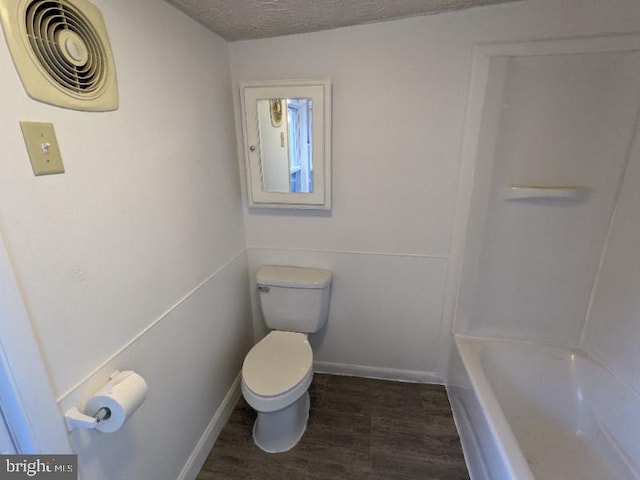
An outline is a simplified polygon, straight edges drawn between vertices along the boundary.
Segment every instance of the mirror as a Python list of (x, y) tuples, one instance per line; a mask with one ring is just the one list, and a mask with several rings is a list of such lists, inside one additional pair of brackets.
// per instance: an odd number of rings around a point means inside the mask
[(330, 83), (326, 81), (285, 81), (242, 85), (242, 106), (248, 194), (250, 207), (273, 207), (331, 209), (330, 185), (331, 181), (330, 140)]
[(262, 189), (266, 192), (297, 193), (313, 193), (313, 138), (312, 107), (313, 103), (311, 98), (285, 98), (271, 100), (263, 99), (257, 100), (257, 117), (259, 136), (260, 163), (262, 171)]

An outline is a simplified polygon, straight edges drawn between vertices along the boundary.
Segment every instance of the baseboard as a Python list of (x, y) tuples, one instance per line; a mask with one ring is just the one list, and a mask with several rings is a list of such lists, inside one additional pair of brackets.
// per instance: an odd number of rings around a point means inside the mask
[(314, 362), (314, 372), (348, 376), (352, 376), (414, 383), (437, 384), (444, 384), (443, 378), (436, 373), (388, 368), (345, 364), (326, 362)]
[(230, 416), (241, 394), (240, 386), (241, 382), (241, 374), (238, 374), (221, 404), (183, 468), (177, 480), (195, 480), (214, 444)]

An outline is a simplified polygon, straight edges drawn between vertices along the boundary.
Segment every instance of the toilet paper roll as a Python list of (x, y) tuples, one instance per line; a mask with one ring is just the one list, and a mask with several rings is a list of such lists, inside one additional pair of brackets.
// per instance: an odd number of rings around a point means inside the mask
[(102, 408), (106, 408), (110, 410), (110, 415), (96, 424), (95, 429), (105, 433), (109, 433), (119, 430), (125, 422), (140, 406), (146, 398), (148, 388), (144, 379), (139, 375), (132, 371), (122, 371), (113, 375), (108, 383), (91, 397), (88, 402), (85, 410), (89, 415), (94, 415)]

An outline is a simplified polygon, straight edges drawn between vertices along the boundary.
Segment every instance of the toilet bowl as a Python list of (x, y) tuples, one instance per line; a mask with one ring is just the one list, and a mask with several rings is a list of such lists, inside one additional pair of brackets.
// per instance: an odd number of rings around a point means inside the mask
[(249, 405), (256, 410), (257, 416), (253, 429), (254, 443), (265, 452), (274, 453), (287, 451), (294, 447), (302, 437), (306, 428), (310, 404), (308, 390), (313, 377), (313, 353), (306, 334), (315, 332), (324, 326), (327, 318), (332, 274), (328, 270), (282, 266), (262, 266), (257, 273), (257, 290), (266, 325), (273, 330), (250, 350), (244, 361), (242, 371), (242, 394)]
[(297, 444), (305, 431), (308, 417), (309, 403), (308, 389), (311, 383), (313, 375), (312, 360), (312, 351), (306, 336), (302, 333), (273, 331), (251, 349), (244, 361), (242, 372), (242, 392), (247, 403), (257, 411), (258, 415), (253, 428), (254, 443), (265, 452), (274, 453), (287, 451)]

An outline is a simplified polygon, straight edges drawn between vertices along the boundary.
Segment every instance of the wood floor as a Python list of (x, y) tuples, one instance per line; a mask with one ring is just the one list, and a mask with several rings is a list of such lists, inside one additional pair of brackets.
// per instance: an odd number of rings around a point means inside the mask
[(344, 479), (367, 480), (469, 480), (458, 436), (445, 390), (442, 386), (401, 383), (342, 376), (315, 374), (310, 390), (311, 406), (308, 426), (303, 438), (290, 452), (268, 455), (254, 446), (251, 432), (255, 416), (251, 408), (241, 398), (196, 480), (325, 480)]

